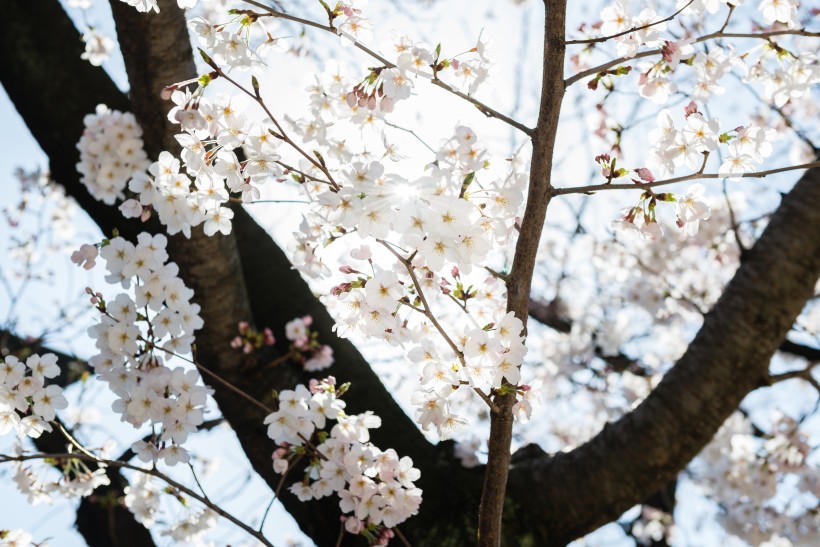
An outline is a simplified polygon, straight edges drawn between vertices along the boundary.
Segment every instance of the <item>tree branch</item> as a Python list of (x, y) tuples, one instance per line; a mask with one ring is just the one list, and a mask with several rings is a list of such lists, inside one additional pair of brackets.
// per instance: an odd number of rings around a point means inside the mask
[(820, 272), (820, 168), (807, 171), (773, 215), (772, 220), (712, 310), (705, 317), (704, 324), (682, 358), (641, 405), (615, 423), (607, 425), (595, 438), (577, 449), (551, 457), (542, 453), (521, 461), (510, 473), (511, 496), (519, 505), (524, 526), (530, 526), (539, 545), (563, 545), (613, 519), (670, 480), (706, 445), (726, 418), (738, 407), (742, 399), (768, 376), (768, 363), (811, 294)]
[[(566, 0), (545, 0), (545, 24), (541, 94), (537, 126), (532, 135), (533, 150), (526, 206), (521, 224), (512, 265), (506, 281), (507, 291), (507, 309), (523, 322), (525, 329), (528, 317), (528, 304), (537, 251), (543, 228), (548, 205), (554, 190), (551, 175), (554, 148), (561, 106), (564, 94), (563, 73), (565, 50)], [(500, 545), (502, 534), (501, 525), (510, 460), (513, 421), (512, 408), (516, 401), (517, 394), (514, 389), (495, 396), (494, 401), (500, 410), (491, 415), (491, 426), (488, 444), (488, 456), (479, 514), (479, 545), (490, 547)]]
[[(767, 40), (774, 36), (791, 35), (795, 35), (813, 37), (820, 37), (820, 32), (811, 32), (804, 29), (783, 29), (753, 33), (726, 33), (721, 30), (697, 38), (691, 43), (699, 43), (714, 39), (725, 38), (737, 38), (758, 39)], [(580, 72), (570, 77), (565, 80), (565, 87), (568, 87), (585, 77), (592, 76), (625, 62), (656, 55), (661, 53), (661, 48), (658, 48), (639, 52), (631, 57), (621, 57), (607, 62), (595, 67)]]
[[(578, 187), (562, 188), (554, 190), (554, 195), (562, 195), (583, 193), (587, 194), (598, 191), (613, 190), (637, 189), (642, 190), (691, 180), (708, 179), (714, 179), (727, 178), (717, 173), (709, 173), (697, 172), (687, 175), (644, 183), (640, 183), (636, 182), (632, 184), (627, 183), (617, 184), (606, 183)], [(770, 175), (796, 170), (809, 169), (820, 167), (820, 161), (816, 161), (797, 165), (777, 168), (756, 172), (752, 172), (732, 175), (732, 177), (745, 178), (764, 178)]]
[[(427, 75), (431, 80), (432, 84), (472, 104), (486, 116), (498, 119), (528, 135), (532, 135), (533, 129), (499, 112), (473, 97), (458, 90), (439, 79), (434, 75)], [(268, 16), (291, 21), (334, 34), (338, 34), (338, 30), (330, 26), (294, 16), (272, 8), (254, 0), (242, 0), (248, 4), (264, 10)], [(358, 41), (354, 41), (354, 46), (381, 63), (387, 68), (395, 68), (396, 65)]]

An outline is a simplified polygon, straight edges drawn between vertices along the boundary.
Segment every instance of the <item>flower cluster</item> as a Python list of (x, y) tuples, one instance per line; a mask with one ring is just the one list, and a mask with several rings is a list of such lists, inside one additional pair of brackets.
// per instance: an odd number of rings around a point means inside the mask
[(601, 36), (612, 36), (635, 28), (646, 27), (614, 38), (616, 46), (616, 52), (619, 57), (634, 57), (639, 47), (645, 45), (657, 47), (661, 43), (659, 32), (666, 30), (666, 23), (656, 23), (661, 19), (651, 7), (644, 8), (636, 17), (630, 16), (626, 5), (619, 0), (612, 5), (605, 8), (601, 11), (601, 21), (600, 30)]
[(265, 328), (261, 333), (252, 328), (250, 324), (246, 321), (241, 321), (238, 325), (239, 334), (231, 340), (231, 347), (235, 349), (242, 349), (243, 353), (248, 354), (265, 346), (272, 346), (275, 342), (275, 338), (270, 328)]
[(685, 109), (685, 126), (678, 131), (675, 126), (671, 113), (664, 109), (657, 115), (658, 127), (650, 133), (650, 140), (655, 144), (650, 151), (650, 162), (654, 164), (664, 177), (673, 174), (676, 168), (684, 165), (691, 170), (698, 170), (705, 164), (706, 158), (722, 144), (729, 143), (727, 156), (719, 170), (721, 176), (733, 179), (739, 174), (751, 172), (772, 153), (771, 141), (774, 136), (774, 131), (751, 125), (720, 133), (719, 121), (714, 118), (706, 118), (697, 108), (692, 101)]
[(318, 342), (318, 333), (309, 329), (314, 319), (308, 315), (301, 318), (296, 318), (286, 324), (285, 329), (287, 339), (292, 342), (291, 351), (302, 364), (305, 371), (315, 372), (329, 368), (334, 362), (333, 351), (332, 347)]
[(55, 385), (46, 385), (46, 380), (57, 376), (60, 372), (56, 355), (50, 353), (42, 355), (34, 354), (26, 359), (25, 364), (11, 354), (0, 361), (0, 436), (14, 430), (20, 438), (27, 436), (37, 438), (45, 431), (52, 432), (52, 426), (48, 423), (56, 418), (56, 410), (65, 409), (68, 404), (60, 387)]
[(798, 491), (817, 497), (820, 493), (820, 483), (817, 479), (817, 466), (807, 461), (811, 447), (796, 421), (779, 413), (774, 416), (772, 430), (765, 441), (753, 435), (750, 421), (736, 412), (724, 425), (695, 462), (696, 477), (707, 492), (721, 501), (727, 509), (719, 514), (720, 523), (732, 534), (741, 537), (751, 544), (760, 545), (767, 540), (773, 540), (772, 531), (777, 530), (780, 535), (790, 537), (794, 542), (785, 545), (811, 545), (820, 541), (820, 516), (808, 506), (802, 512), (796, 503), (788, 514), (777, 509), (775, 500), (783, 483), (791, 481)]
[[(120, 0), (123, 2), (135, 8), (139, 12), (143, 13), (152, 11), (159, 13), (159, 8), (157, 0)], [(182, 9), (190, 9), (196, 6), (198, 0), (177, 0), (178, 6)]]
[[(135, 473), (124, 490), (125, 495), (124, 500), (125, 505), (134, 515), (137, 521), (149, 528), (155, 527), (158, 523), (161, 512), (161, 504), (163, 488), (156, 483), (152, 476), (146, 473)], [(190, 507), (185, 517), (175, 522), (165, 523), (168, 527), (160, 532), (162, 536), (170, 536), (174, 541), (194, 542), (206, 532), (216, 527), (217, 515), (210, 509), (204, 509), (199, 512)], [(183, 506), (188, 507), (186, 501), (180, 498)], [(181, 495), (175, 492), (176, 497)]]
[[(320, 381), (311, 380), (310, 387), (299, 386), (294, 390), (281, 391), (278, 396), (278, 410), (267, 416), (268, 434), (280, 447), (273, 454), (274, 471), (285, 474), (293, 464), (306, 457), (308, 463), (303, 480), (292, 485), (290, 489), (301, 500), (319, 499), (336, 493), (340, 499), (340, 509), (346, 514), (345, 527), (348, 532), (363, 535), (372, 541), (382, 535), (382, 528), (392, 528), (418, 512), (422, 493), (413, 483), (421, 476), (409, 457), (399, 457), (393, 449), (382, 451), (369, 442), (369, 430), (381, 426), (381, 420), (371, 412), (357, 415), (344, 414), (345, 403), (340, 399), (348, 385), (337, 387), (333, 376)], [(329, 420), (336, 421), (328, 434)]]
[(45, 481), (40, 472), (36, 473), (25, 467), (22, 463), (18, 464), (14, 477), (15, 484), (20, 492), (28, 497), (28, 502), (32, 505), (36, 505), (41, 502), (49, 503), (53, 502), (53, 496), (58, 495), (68, 499), (73, 499), (90, 496), (98, 486), (111, 484), (103, 465), (98, 466), (93, 470), (80, 460), (76, 459), (70, 459), (63, 464), (60, 479), (56, 481)]
[(77, 166), (82, 182), (93, 197), (109, 205), (125, 198), (125, 190), (129, 180), (137, 173), (145, 170), (150, 163), (143, 148), (142, 131), (132, 114), (109, 109), (103, 105), (98, 105), (96, 113), (85, 116), (84, 121), (85, 128), (77, 147), (80, 152), (80, 161)]
[(168, 465), (188, 461), (189, 455), (181, 445), (203, 420), (204, 405), (210, 389), (203, 386), (198, 372), (180, 367), (170, 368), (164, 362), (172, 356), (190, 354), (194, 339), (194, 331), (202, 327), (199, 305), (190, 302), (193, 293), (178, 276), (178, 267), (173, 263), (167, 263), (166, 236), (140, 233), (136, 245), (119, 236), (103, 243), (100, 253), (109, 273), (105, 280), (128, 289), (134, 284), (134, 294), (122, 292), (107, 302), (100, 293), (92, 294), (91, 300), (100, 312), (100, 322), (87, 330), (100, 352), (89, 360), (95, 371), (119, 398), (111, 405), (123, 420), (138, 428), (146, 423), (160, 426), (159, 432), (149, 441), (137, 441), (132, 447), (142, 461), (155, 461), (160, 458)]

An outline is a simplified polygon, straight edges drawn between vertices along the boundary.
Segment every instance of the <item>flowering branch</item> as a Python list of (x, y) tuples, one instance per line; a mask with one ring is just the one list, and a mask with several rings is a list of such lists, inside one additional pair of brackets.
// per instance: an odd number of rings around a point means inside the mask
[(271, 120), (278, 130), (278, 136), (323, 173), (324, 173), (334, 190), (339, 190), (339, 187), (333, 178), (327, 167), (321, 162), (306, 152), (293, 141), (287, 134), (284, 129), (262, 99), (257, 86), (256, 85), (253, 93), (230, 77), (211, 60), (211, 66), (219, 76), (225, 79), (251, 98), (258, 103)]
[[(533, 134), (533, 129), (499, 112), (473, 97), (454, 88), (431, 74), (431, 82), (438, 87), (471, 103), (486, 116), (498, 119), (530, 136)], [(248, 4), (255, 6), (266, 11), (268, 16), (288, 20), (338, 35), (338, 30), (330, 25), (325, 25), (290, 15), (272, 8), (254, 0), (243, 0)], [(356, 40), (353, 45), (381, 63), (388, 68), (396, 68), (396, 65)]]
[[(570, 40), (565, 41), (566, 45), (591, 44), (600, 43), (605, 41), (649, 28), (672, 20), (692, 4), (695, 0), (691, 0), (674, 13), (666, 18), (649, 23), (641, 26), (635, 27), (610, 35), (602, 37), (588, 39)], [(729, 7), (733, 10), (733, 5)]]
[(47, 454), (43, 453), (14, 456), (0, 454), (0, 463), (50, 459), (70, 461), (74, 460), (131, 470), (153, 476), (165, 482), (170, 486), (198, 501), (216, 513), (230, 521), (245, 531), (267, 547), (275, 547), (261, 532), (255, 530), (230, 513), (213, 503), (207, 498), (176, 481), (167, 475), (155, 469), (147, 469), (122, 461), (104, 459), (85, 451), (81, 454), (71, 453)]
[[(598, 191), (621, 189), (639, 189), (644, 190), (655, 187), (672, 184), (689, 180), (706, 179), (714, 179), (725, 178), (725, 176), (718, 173), (709, 173), (698, 172), (687, 175), (645, 183), (623, 184), (609, 184), (607, 183), (578, 187), (554, 189), (553, 196), (582, 193), (587, 194)], [(813, 162), (761, 171), (738, 174), (732, 174), (731, 178), (763, 178), (770, 175), (790, 171), (815, 168), (820, 167), (820, 161)]]
[[(431, 310), (410, 260), (403, 257), (389, 244), (385, 241), (377, 240), (387, 249), (404, 265), (413, 283), (423, 307), (409, 306), (421, 313), (428, 318), (450, 347), (458, 359), (461, 365), (466, 367), (466, 363), (463, 352), (459, 350), (454, 342), (435, 317)], [(498, 405), (479, 387), (473, 387), (474, 391), (485, 401), (494, 414), (500, 412)]]
[[(721, 30), (699, 37), (691, 43), (701, 43), (712, 39), (729, 38), (743, 38), (767, 40), (774, 36), (787, 35), (795, 35), (813, 37), (820, 37), (820, 32), (813, 32), (802, 29), (783, 29), (754, 33), (726, 33)], [(636, 59), (644, 58), (662, 53), (662, 48), (657, 48), (640, 52), (631, 57), (624, 56), (610, 61), (600, 65), (580, 72), (564, 80), (565, 87), (568, 87), (580, 80), (589, 76), (592, 76), (623, 63)]]

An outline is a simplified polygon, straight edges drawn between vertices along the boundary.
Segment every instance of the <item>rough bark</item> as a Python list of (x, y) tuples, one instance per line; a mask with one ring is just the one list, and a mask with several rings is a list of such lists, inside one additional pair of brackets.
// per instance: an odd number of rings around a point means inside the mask
[(748, 254), (716, 305), (705, 317), (704, 324), (682, 358), (641, 405), (615, 423), (607, 425), (595, 438), (573, 451), (552, 456), (542, 453), (521, 460), (510, 473), (510, 488), (521, 509), (520, 518), (527, 522), (538, 545), (562, 545), (612, 520), (670, 480), (707, 444), (719, 427), (738, 406), (746, 394), (759, 386), (768, 373), (768, 363), (811, 294), (820, 273), (820, 170), (809, 170), (782, 201), (762, 236)]

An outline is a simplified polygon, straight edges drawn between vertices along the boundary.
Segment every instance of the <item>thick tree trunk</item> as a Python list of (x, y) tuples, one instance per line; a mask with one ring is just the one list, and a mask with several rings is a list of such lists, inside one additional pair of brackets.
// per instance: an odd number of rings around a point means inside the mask
[(769, 362), (812, 293), (820, 272), (820, 170), (808, 170), (785, 198), (757, 243), (750, 251), (682, 358), (640, 406), (614, 424), (609, 424), (595, 438), (573, 451), (550, 456), (542, 453), (522, 461), (510, 473), (510, 494), (539, 545), (562, 545), (610, 521), (672, 479), (706, 445), (723, 422), (737, 408), (746, 394), (760, 386), (768, 373)]

